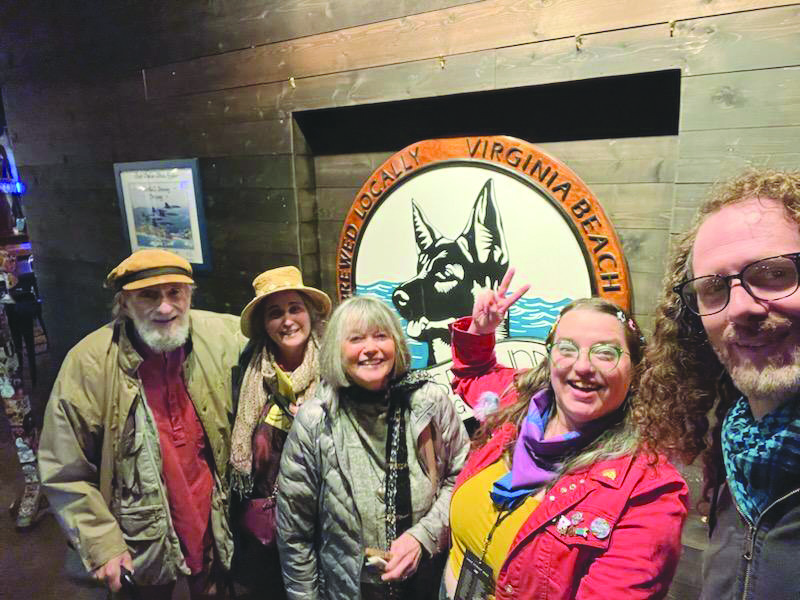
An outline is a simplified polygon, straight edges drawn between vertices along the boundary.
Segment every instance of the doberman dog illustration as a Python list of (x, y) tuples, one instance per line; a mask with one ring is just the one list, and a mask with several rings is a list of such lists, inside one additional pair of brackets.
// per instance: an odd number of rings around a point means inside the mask
[[(454, 239), (446, 239), (430, 222), (412, 199), (412, 215), (417, 252), (417, 275), (397, 287), (393, 293), (392, 300), (399, 313), (408, 321), (407, 334), (412, 338), (428, 344), (428, 366), (450, 358), (450, 337), (448, 325), (456, 319), (471, 314), (475, 293), (484, 288), (497, 286), (507, 271), (509, 259), (501, 218), (494, 199), (494, 181), (488, 178), (477, 197), (468, 222), (463, 232)], [(507, 337), (507, 325), (498, 329), (499, 337)]]

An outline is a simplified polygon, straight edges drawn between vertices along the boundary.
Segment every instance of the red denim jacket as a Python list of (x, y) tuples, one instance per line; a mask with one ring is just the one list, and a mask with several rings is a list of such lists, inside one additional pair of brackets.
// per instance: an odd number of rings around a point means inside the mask
[[(688, 510), (688, 487), (679, 472), (662, 457), (655, 466), (650, 464), (647, 456), (639, 454), (600, 462), (584, 470), (561, 477), (545, 495), (541, 503), (518, 532), (496, 582), (496, 600), (615, 599), (663, 598), (667, 593), (678, 563), (681, 549), (681, 532)], [(513, 379), (513, 370), (496, 365), (493, 351), (493, 336), (469, 336), (472, 340), (464, 340), (464, 333), (457, 330), (458, 321), (453, 335), (454, 357), (454, 390), (462, 392), (469, 389), (467, 403), (474, 405), (479, 394), (489, 389), (501, 393)], [(516, 426), (507, 423), (497, 430), (486, 445), (472, 453), (457, 480), (455, 490), (475, 474), (501, 458), (504, 446), (517, 436)], [(559, 516), (569, 518), (582, 512), (579, 525), (590, 529), (593, 523), (608, 525), (608, 534), (601, 537), (590, 531), (585, 537), (558, 525)], [(516, 399), (503, 398), (503, 404)]]

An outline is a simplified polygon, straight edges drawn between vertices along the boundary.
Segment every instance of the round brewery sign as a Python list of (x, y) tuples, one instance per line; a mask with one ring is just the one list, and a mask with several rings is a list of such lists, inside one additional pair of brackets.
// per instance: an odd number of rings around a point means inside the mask
[(337, 286), (340, 300), (354, 294), (375, 296), (390, 305), (399, 314), (410, 342), (414, 367), (436, 367), (434, 371), (446, 378), (450, 359), (448, 324), (457, 318), (470, 314), (475, 292), (483, 287), (496, 287), (510, 265), (516, 267), (515, 285), (531, 283), (531, 289), (511, 310), (505, 327), (499, 333), (498, 360), (517, 368), (533, 366), (543, 351), (543, 341), (562, 307), (573, 299), (597, 294), (628, 310), (631, 304), (630, 279), (618, 237), (595, 196), (572, 170), (531, 143), (505, 136), (427, 140), (408, 146), (385, 161), (364, 183), (345, 218), (337, 251)]

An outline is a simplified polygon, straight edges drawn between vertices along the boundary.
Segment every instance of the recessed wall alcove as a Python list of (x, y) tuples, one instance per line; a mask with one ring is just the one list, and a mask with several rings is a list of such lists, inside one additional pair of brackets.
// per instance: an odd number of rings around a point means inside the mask
[(633, 278), (634, 308), (645, 318), (654, 303), (660, 271), (669, 236), (669, 211), (677, 149), (681, 72), (677, 68), (661, 71), (569, 81), (559, 83), (295, 112), (296, 161), (304, 167), (295, 169), (297, 173), (310, 173), (308, 181), (296, 180), (316, 202), (316, 224), (321, 283), (328, 293), (335, 294), (335, 251), (343, 218), (358, 190), (373, 170), (395, 151), (422, 139), (478, 135), (511, 135), (542, 146), (575, 170), (595, 192), (620, 233)]

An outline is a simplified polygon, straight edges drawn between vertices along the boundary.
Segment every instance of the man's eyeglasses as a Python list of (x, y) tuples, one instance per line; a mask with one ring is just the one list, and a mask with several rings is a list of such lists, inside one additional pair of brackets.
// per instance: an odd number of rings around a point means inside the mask
[[(618, 364), (625, 351), (619, 346), (608, 343), (598, 343), (591, 346), (588, 350), (589, 361), (597, 370), (605, 372), (613, 370)], [(546, 347), (553, 363), (559, 368), (569, 368), (578, 360), (581, 350), (572, 340), (562, 339)]]
[(800, 252), (762, 259), (749, 264), (739, 273), (725, 276), (719, 275), (710, 275), (694, 278), (673, 288), (674, 293), (679, 294), (686, 307), (696, 315), (707, 316), (720, 312), (729, 304), (731, 281), (737, 278), (750, 296), (757, 300), (770, 301), (781, 299), (791, 295), (800, 287), (800, 280), (798, 276), (798, 263), (800, 259)]

